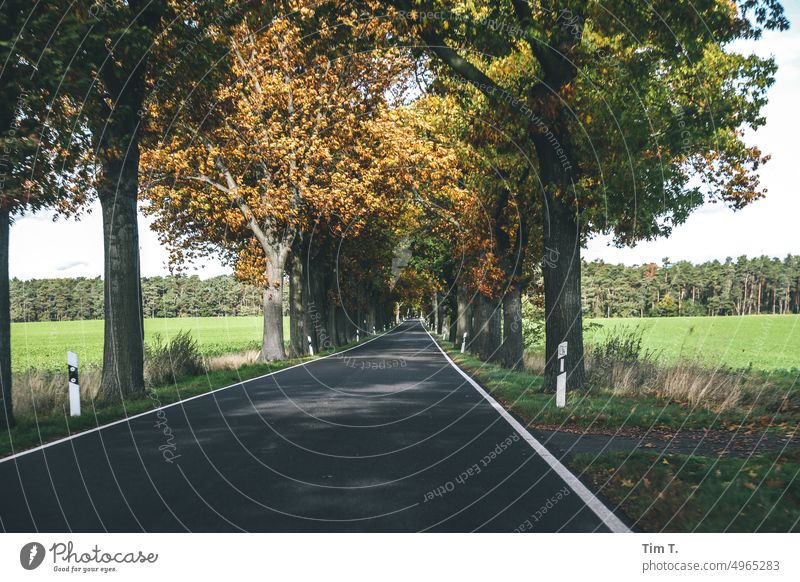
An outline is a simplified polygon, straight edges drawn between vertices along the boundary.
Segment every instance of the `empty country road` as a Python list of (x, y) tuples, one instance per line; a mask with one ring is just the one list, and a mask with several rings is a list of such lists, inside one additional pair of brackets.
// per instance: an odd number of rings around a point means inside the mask
[(408, 320), (390, 332), (347, 351), (238, 384), (0, 461), (0, 529), (9, 532), (201, 532), (254, 531), (268, 532), (317, 531), (321, 532), (512, 531), (626, 531), (626, 527), (543, 447), (451, 363), (418, 321)]

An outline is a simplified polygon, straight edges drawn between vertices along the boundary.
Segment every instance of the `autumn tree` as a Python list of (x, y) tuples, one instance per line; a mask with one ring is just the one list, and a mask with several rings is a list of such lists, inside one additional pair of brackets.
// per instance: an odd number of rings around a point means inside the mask
[[(178, 261), (206, 253), (220, 254), (235, 265), (238, 277), (264, 285), (264, 331), (261, 360), (285, 359), (282, 317), (283, 275), (295, 241), (319, 220), (335, 232), (356, 236), (356, 217), (401, 208), (417, 181), (430, 181), (447, 174), (441, 167), (445, 160), (416, 139), (414, 129), (397, 118), (401, 114), (388, 97), (402, 83), (407, 64), (398, 50), (375, 48), (387, 38), (386, 24), (378, 20), (358, 20), (355, 14), (341, 13), (319, 20), (320, 3), (302, 1), (295, 4), (296, 12), (275, 18), (258, 30), (244, 23), (231, 34), (227, 68), (231, 74), (213, 90), (213, 102), (188, 103), (162, 125), (167, 128), (159, 147), (144, 156), (148, 170), (148, 211), (156, 217), (156, 227)], [(352, 50), (365, 44), (373, 46), (369, 51)]]
[(788, 26), (781, 5), (771, 0), (710, 1), (685, 5), (667, 1), (644, 4), (565, 1), (531, 2), (524, 0), (454, 4), (447, 2), (398, 0), (389, 3), (407, 23), (413, 44), (423, 43), (454, 79), (480, 94), (489, 106), (507, 113), (510, 134), (524, 133), (516, 145), (529, 152), (537, 187), (529, 195), (541, 198), (539, 221), (542, 235), (546, 331), (546, 387), (555, 387), (558, 343), (569, 341), (569, 385), (584, 386), (580, 272), (580, 248), (591, 232), (612, 231), (621, 244), (666, 234), (706, 200), (720, 200), (737, 209), (760, 196), (756, 172), (765, 158), (758, 149), (744, 144), (742, 128), (763, 124), (760, 114), (774, 71), (774, 61), (736, 53), (729, 47), (735, 39), (758, 37), (763, 29), (783, 29)]

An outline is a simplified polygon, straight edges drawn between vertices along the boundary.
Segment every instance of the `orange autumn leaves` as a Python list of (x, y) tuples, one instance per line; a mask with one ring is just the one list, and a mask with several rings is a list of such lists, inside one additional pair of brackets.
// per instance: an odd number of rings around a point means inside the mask
[[(422, 134), (422, 117), (412, 108), (400, 106), (411, 64), (403, 52), (383, 45), (388, 25), (374, 20), (362, 22), (346, 16), (335, 22), (318, 22), (314, 2), (302, 2), (294, 16), (274, 19), (265, 29), (243, 25), (232, 31), (226, 69), (213, 93), (213, 103), (185, 104), (176, 119), (160, 120), (165, 135), (157, 148), (144, 152), (146, 211), (155, 217), (155, 226), (177, 262), (206, 253), (220, 253), (234, 263), (240, 276), (253, 281), (263, 274), (266, 261), (281, 261), (296, 235), (322, 221), (333, 236), (358, 237), (365, 217), (379, 215), (385, 223), (399, 228), (415, 212), (414, 193), (447, 192), (455, 176), (453, 153)], [(348, 24), (348, 38), (342, 39), (342, 21)]]

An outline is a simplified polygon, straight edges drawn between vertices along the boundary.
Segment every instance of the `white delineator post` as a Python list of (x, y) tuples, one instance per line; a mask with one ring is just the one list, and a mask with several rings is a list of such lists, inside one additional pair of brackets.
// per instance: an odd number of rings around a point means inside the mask
[(558, 347), (558, 351), (559, 373), (557, 377), (556, 398), (556, 406), (560, 408), (565, 407), (566, 391), (566, 380), (567, 374), (565, 370), (565, 358), (568, 352), (568, 342), (561, 342)]
[(311, 337), (309, 336), (307, 336), (309, 352), (312, 357), (314, 354), (313, 346)]
[(359, 336), (359, 332), (357, 329), (356, 334), (356, 339), (357, 343), (360, 342)]
[(69, 394), (70, 416), (80, 416), (80, 393), (78, 371), (78, 357), (76, 353), (72, 352), (68, 352), (67, 355), (69, 382)]
[(462, 341), (461, 350), (460, 350), (462, 354), (465, 352), (465, 348), (467, 336), (467, 332), (464, 332), (463, 335)]

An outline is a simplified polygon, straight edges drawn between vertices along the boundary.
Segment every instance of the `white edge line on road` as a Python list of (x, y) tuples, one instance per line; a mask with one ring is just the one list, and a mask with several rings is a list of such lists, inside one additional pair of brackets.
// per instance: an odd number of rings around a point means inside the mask
[(631, 533), (630, 529), (568, 469), (539, 441), (500, 404), (472, 378), (455, 363), (424, 326), (422, 326), (433, 342), (453, 368), (475, 388), (489, 403), (520, 435), (535, 451), (582, 500), (601, 520), (613, 533)]
[(11, 461), (23, 456), (108, 428), (120, 424), (172, 407), (225, 390), (252, 382), (321, 360), (336, 356), (367, 344), (397, 329), (398, 325), (385, 332), (375, 336), (366, 341), (362, 342), (343, 350), (322, 356), (315, 357), (306, 361), (259, 376), (241, 381), (230, 385), (218, 388), (165, 405), (161, 406), (92, 428), (51, 442), (4, 457), (0, 458), (0, 464)]

